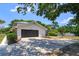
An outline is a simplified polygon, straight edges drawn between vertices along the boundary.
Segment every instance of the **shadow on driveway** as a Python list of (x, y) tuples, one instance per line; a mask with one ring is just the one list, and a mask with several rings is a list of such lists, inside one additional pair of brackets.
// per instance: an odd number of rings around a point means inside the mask
[(50, 52), (54, 49), (57, 48), (61, 48), (66, 45), (76, 42), (78, 41), (74, 40), (50, 40), (42, 39), (44, 40), (38, 39), (30, 39), (27, 41), (20, 41), (17, 43), (10, 45), (5, 46), (3, 47), (4, 46), (0, 47), (0, 55), (3, 56), (12, 56), (10, 55), (15, 56), (37, 56), (44, 55), (46, 53)]

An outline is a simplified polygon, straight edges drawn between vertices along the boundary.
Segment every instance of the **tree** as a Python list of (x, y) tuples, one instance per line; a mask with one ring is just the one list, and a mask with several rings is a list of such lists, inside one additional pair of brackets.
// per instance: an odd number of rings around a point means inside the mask
[[(22, 5), (22, 7), (21, 6), (17, 8), (18, 13), (26, 14), (29, 6), (31, 8), (31, 12), (36, 13), (37, 15), (44, 16), (44, 17), (47, 17), (48, 19), (50, 19), (50, 20), (54, 20), (54, 17), (53, 17), (55, 14), (53, 14), (58, 7), (58, 4), (54, 3), (53, 4), (50, 4), (50, 3), (46, 3), (47, 4), (39, 3), (39, 4), (36, 4), (37, 3), (33, 4), (33, 3), (30, 3), (30, 4), (29, 3), (25, 3), (20, 5)], [(37, 9), (34, 7), (37, 6)], [(38, 9), (38, 10), (37, 10)], [(52, 14), (52, 15), (51, 15)]]
[[(11, 22), (9, 25), (11, 27), (17, 22), (31, 22), (35, 20), (26, 20), (20, 19), (16, 19), (12, 21)], [(47, 25), (39, 21), (35, 21), (40, 24), (41, 24), (41, 25), (46, 27)]]
[(2, 24), (6, 22), (4, 20), (0, 20), (0, 33), (2, 33), (1, 29), (2, 31)]
[(2, 28), (2, 24), (6, 22), (4, 20), (0, 20), (0, 30)]
[[(79, 33), (78, 27), (79, 29), (79, 3), (65, 3), (61, 4), (57, 3), (41, 3), (35, 4), (31, 3), (31, 4), (24, 3), (20, 5), (23, 5), (17, 8), (18, 13), (23, 13), (25, 15), (27, 13), (27, 9), (29, 9), (26, 7), (30, 7), (31, 8), (31, 12), (35, 13), (36, 15), (43, 16), (45, 18), (47, 18), (53, 22), (55, 22), (55, 20), (61, 13), (65, 13), (69, 12), (73, 14), (74, 16), (74, 18), (70, 20), (69, 24), (72, 25), (74, 25), (76, 30), (75, 29), (75, 33), (79, 34), (77, 33)], [(36, 5), (37, 8), (35, 8)], [(63, 31), (63, 30), (62, 29), (62, 31)]]
[(46, 27), (47, 25), (39, 21), (36, 22), (40, 24), (41, 24), (41, 25)]
[[(25, 3), (26, 4), (20, 4), (23, 5), (17, 8), (18, 13), (21, 13), (26, 14), (27, 12), (27, 7), (31, 7), (31, 12), (32, 12), (40, 16), (46, 17), (47, 18), (52, 21), (56, 19), (56, 17), (58, 17), (61, 13), (65, 12), (63, 13), (70, 12), (73, 14), (75, 14), (74, 21), (78, 21), (76, 22), (79, 26), (79, 3), (65, 3), (61, 4), (57, 3), (45, 3), (33, 4), (34, 3), (29, 4)], [(37, 6), (37, 9), (34, 7)]]
[(52, 23), (52, 28), (55, 29), (59, 28), (58, 22), (54, 21)]
[(6, 27), (1, 29), (0, 30), (1, 33), (5, 33), (10, 32), (8, 31), (12, 28), (10, 27)]
[(9, 25), (11, 27), (17, 22), (32, 22), (32, 20), (27, 20), (19, 19), (15, 19), (12, 21), (11, 22)]

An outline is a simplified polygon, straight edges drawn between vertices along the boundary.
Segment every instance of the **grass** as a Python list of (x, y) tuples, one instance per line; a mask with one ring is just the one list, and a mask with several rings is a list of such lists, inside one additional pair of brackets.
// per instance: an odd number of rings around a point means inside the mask
[(5, 35), (6, 34), (0, 34), (0, 43), (1, 43)]
[(75, 40), (79, 40), (79, 36), (47, 36), (47, 38), (60, 40), (72, 40), (70, 39)]

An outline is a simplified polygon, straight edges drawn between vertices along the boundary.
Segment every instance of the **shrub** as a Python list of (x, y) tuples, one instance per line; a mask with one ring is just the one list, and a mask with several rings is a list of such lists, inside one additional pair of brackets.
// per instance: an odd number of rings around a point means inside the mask
[(0, 33), (2, 33), (6, 34), (8, 32), (10, 32), (8, 31), (12, 28), (11, 27), (8, 27), (0, 29)]
[(52, 32), (48, 32), (48, 36), (58, 36), (56, 34)]
[(10, 33), (7, 33), (7, 36), (8, 44), (11, 44), (16, 43), (17, 36), (16, 33), (12, 32), (8, 32)]
[(48, 32), (48, 36), (57, 36), (59, 32), (55, 29), (52, 30)]

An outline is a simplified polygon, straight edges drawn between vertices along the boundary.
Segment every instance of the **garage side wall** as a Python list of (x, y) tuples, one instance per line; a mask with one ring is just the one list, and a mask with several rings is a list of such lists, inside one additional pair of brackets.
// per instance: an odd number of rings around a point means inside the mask
[(24, 24), (17, 24), (17, 38), (20, 39), (21, 39), (21, 31), (22, 29), (29, 30), (38, 30), (39, 34), (38, 33), (39, 37), (44, 37), (46, 34), (46, 30), (43, 28), (37, 25), (33, 24), (28, 25)]

